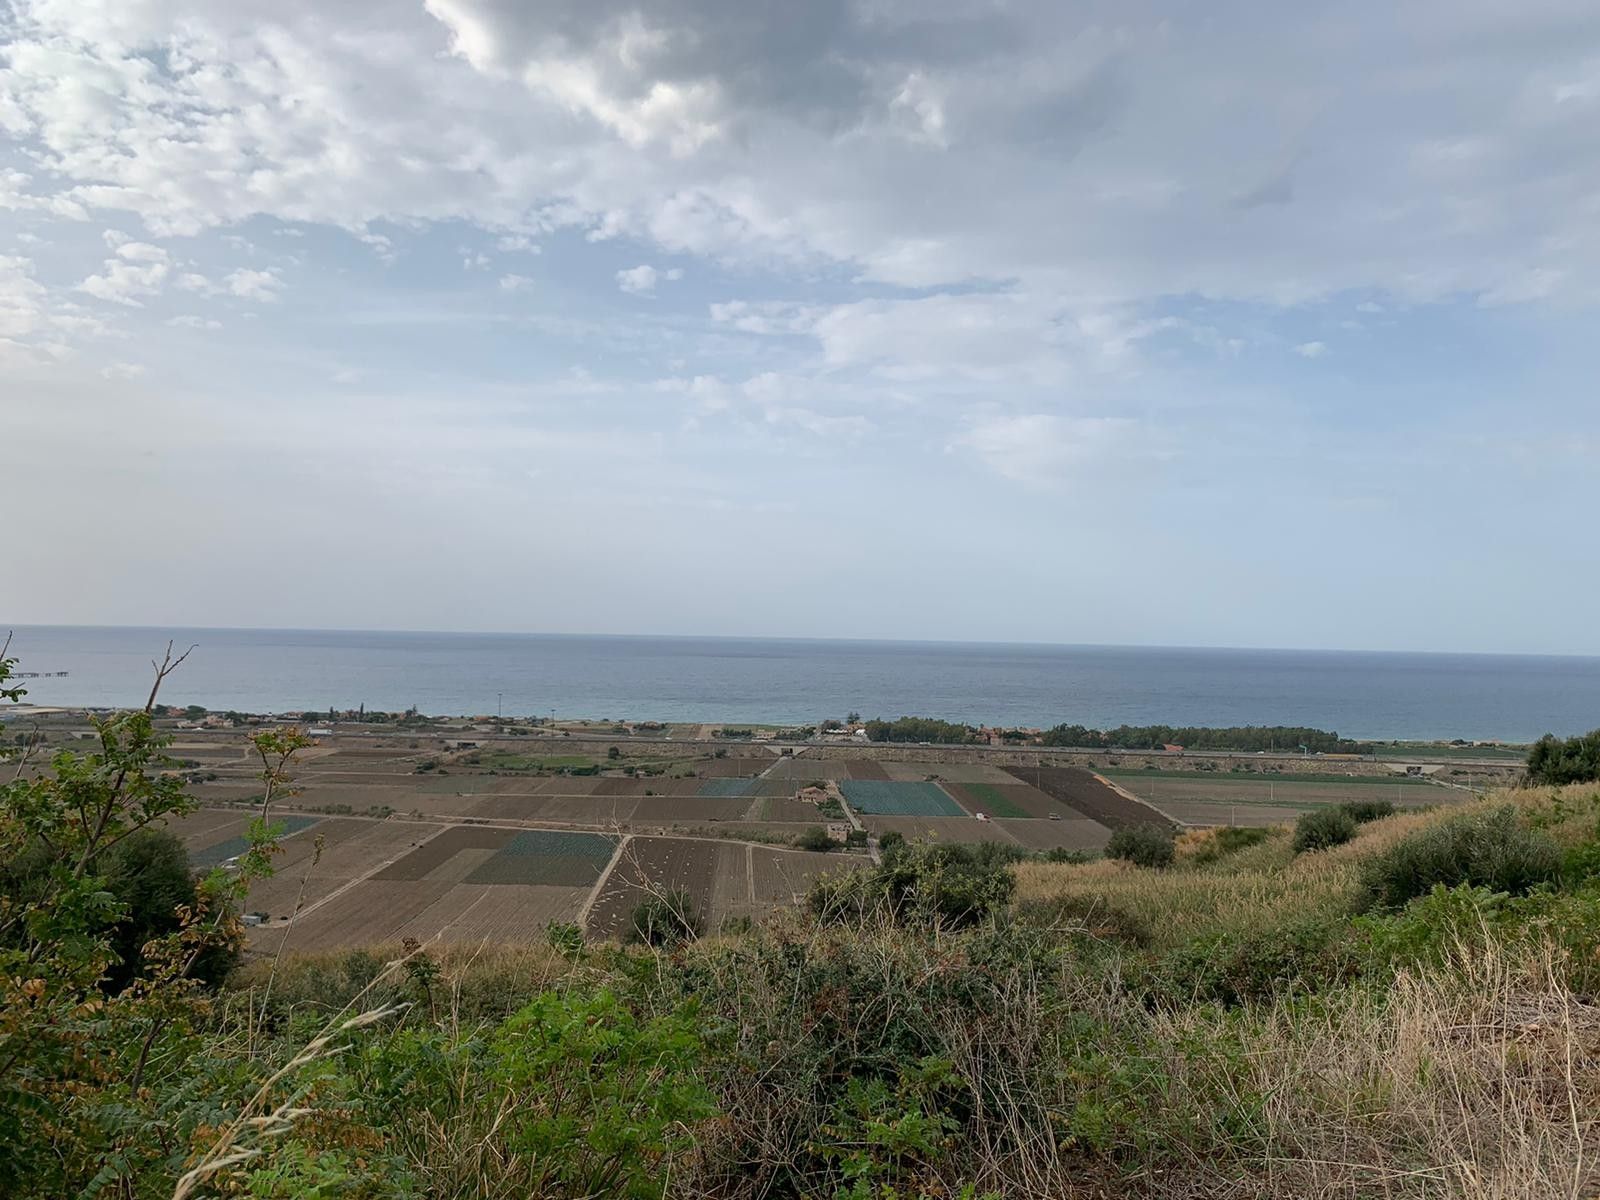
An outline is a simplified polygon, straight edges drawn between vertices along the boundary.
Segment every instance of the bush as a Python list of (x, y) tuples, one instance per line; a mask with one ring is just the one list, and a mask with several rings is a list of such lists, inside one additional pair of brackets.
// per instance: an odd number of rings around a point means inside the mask
[(1359, 825), (1386, 818), (1395, 814), (1397, 808), (1392, 801), (1380, 799), (1345, 802), (1339, 806), (1340, 810), (1346, 813)]
[(1163, 868), (1171, 866), (1175, 858), (1175, 839), (1170, 828), (1157, 825), (1145, 824), (1120, 828), (1113, 833), (1107, 844), (1105, 853), (1108, 858), (1121, 859), (1142, 867)]
[(1365, 863), (1362, 882), (1377, 904), (1397, 907), (1432, 890), (1438, 884), (1450, 889), (1469, 884), (1516, 895), (1557, 877), (1562, 867), (1561, 851), (1547, 835), (1520, 825), (1514, 807), (1506, 806), (1485, 815), (1466, 815), (1413, 833)]
[(1056, 847), (1044, 852), (1042, 856), (1043, 861), (1055, 864), (1070, 864), (1079, 865), (1093, 861), (1095, 856), (1092, 852), (1085, 850)]
[(1293, 849), (1296, 854), (1325, 850), (1348, 842), (1356, 835), (1357, 821), (1350, 813), (1341, 808), (1324, 808), (1303, 813), (1296, 822), (1293, 839)]
[(1101, 896), (1068, 894), (1063, 896), (1025, 901), (1019, 904), (1016, 914), (1022, 923), (1032, 927), (1060, 932), (1082, 932), (1098, 939), (1138, 947), (1148, 946), (1154, 939), (1154, 932), (1146, 921), (1137, 914)]
[(987, 843), (975, 845), (900, 846), (875, 868), (819, 879), (807, 897), (813, 911), (824, 920), (837, 921), (877, 916), (902, 923), (934, 924), (957, 929), (986, 921), (1008, 908), (1016, 886), (1010, 865), (1027, 854), (1019, 847)]
[(1231, 1005), (1272, 998), (1287, 992), (1319, 991), (1353, 978), (1361, 966), (1354, 942), (1345, 936), (1347, 926), (1344, 921), (1313, 918), (1259, 931), (1218, 933), (1196, 939), (1156, 961), (1146, 987), (1154, 994), (1182, 1004), (1206, 999)]
[(713, 1098), (694, 1073), (703, 1053), (692, 1008), (640, 1020), (608, 990), (589, 996), (543, 993), (503, 1025), (492, 1044), (492, 1074), (509, 1095), (526, 1099), (507, 1108), (506, 1145), (533, 1165), (533, 1195), (660, 1196), (656, 1181), (664, 1162), (692, 1148), (696, 1140), (695, 1125), (715, 1115)]
[(803, 850), (822, 852), (827, 852), (833, 850), (837, 844), (821, 827), (809, 827), (795, 838), (796, 847)]
[(631, 920), (630, 940), (658, 948), (669, 948), (698, 937), (703, 930), (703, 921), (694, 908), (692, 899), (685, 889), (673, 889), (661, 895), (652, 895), (635, 907)]
[(1600, 728), (1587, 734), (1562, 740), (1547, 734), (1531, 747), (1527, 762), (1528, 778), (1534, 784), (1557, 786), (1600, 779)]
[(1210, 838), (1200, 845), (1191, 860), (1196, 865), (1204, 865), (1218, 861), (1225, 856), (1259, 844), (1268, 837), (1268, 829), (1256, 827), (1220, 826), (1214, 829)]

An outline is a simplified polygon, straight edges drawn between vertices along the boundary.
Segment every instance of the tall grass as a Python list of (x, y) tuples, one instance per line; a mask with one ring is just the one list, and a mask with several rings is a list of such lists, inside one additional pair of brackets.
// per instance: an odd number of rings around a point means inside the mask
[[(505, 1086), (481, 1067), (502, 1017), (539, 992), (579, 997), (614, 988), (641, 1020), (691, 1010), (705, 1049), (693, 1057), (695, 1081), (713, 1095), (719, 1116), (693, 1125), (693, 1147), (661, 1162), (660, 1196), (731, 1199), (800, 1195), (1064, 1197), (1110, 1195), (1176, 1200), (1204, 1197), (1514, 1200), (1593, 1196), (1600, 1182), (1600, 1008), (1586, 992), (1588, 950), (1537, 922), (1509, 930), (1461, 906), (1472, 926), (1449, 925), (1428, 956), (1367, 958), (1361, 970), (1305, 980), (1266, 972), (1264, 989), (1238, 990), (1225, 1002), (1149, 984), (1165, 965), (1228, 939), (1273, 947), (1305, 923), (1318, 923), (1355, 954), (1371, 921), (1348, 920), (1371, 903), (1361, 877), (1371, 859), (1455, 816), (1414, 811), (1367, 823), (1347, 845), (1296, 857), (1285, 829), (1251, 840), (1186, 834), (1173, 867), (1156, 871), (1122, 862), (1016, 865), (1016, 908), (995, 921), (957, 930), (870, 904), (824, 921), (805, 909), (781, 913), (746, 934), (707, 938), (672, 950), (554, 947), (438, 951), (428, 972), (373, 985), (383, 960), (364, 954), (283, 961), (274, 982), (274, 1014), (321, 1022), (358, 992), (369, 1005), (414, 1002), (394, 1040), (355, 1064), (344, 1091), (351, 1113), (320, 1127), (363, 1147), (380, 1145), (403, 1177), (440, 1200), (547, 1195), (539, 1168), (509, 1143), (506, 1130), (548, 1104), (537, 1086)], [(1600, 831), (1600, 789), (1516, 793), (1461, 807), (1470, 818), (1511, 803), (1520, 821), (1567, 847), (1590, 843)], [(413, 1082), (389, 1107), (355, 1109), (368, 1070), (388, 1060)], [(1600, 894), (1578, 890), (1567, 897), (1600, 923)], [(1111, 938), (1096, 937), (1095, 909), (1121, 914)], [(1061, 923), (1033, 920), (1054, 905)]]

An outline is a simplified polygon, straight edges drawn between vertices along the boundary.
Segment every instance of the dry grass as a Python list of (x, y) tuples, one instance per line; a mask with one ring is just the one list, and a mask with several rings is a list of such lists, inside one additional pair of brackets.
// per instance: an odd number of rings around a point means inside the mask
[[(1151, 1189), (1155, 1195), (1191, 1194), (1197, 1184), (1206, 1194), (1284, 1197), (1450, 1197), (1462, 1200), (1526, 1200), (1594, 1196), (1600, 1176), (1600, 1008), (1569, 990), (1559, 958), (1546, 949), (1507, 951), (1491, 943), (1436, 971), (1402, 974), (1388, 992), (1353, 990), (1329, 1007), (1281, 1004), (1263, 1013), (1244, 1052), (1173, 1058), (1174, 1104), (1199, 1106), (1230, 1095), (1251, 1106), (1243, 1149), (1259, 1145), (1261, 1153), (1209, 1164), (1185, 1183)], [(1213, 1011), (1189, 1007), (1156, 1016), (1154, 1035), (1174, 1046), (1226, 1039)], [(1231, 1175), (1248, 1170), (1250, 1178), (1227, 1184), (1212, 1174)]]
[(1016, 867), (1019, 903), (1066, 900), (1126, 913), (1155, 933), (1157, 945), (1169, 946), (1224, 929), (1246, 932), (1272, 928), (1315, 916), (1334, 917), (1354, 912), (1361, 905), (1360, 862), (1416, 830), (1466, 814), (1487, 812), (1509, 803), (1542, 824), (1558, 843), (1571, 844), (1594, 833), (1600, 814), (1600, 792), (1591, 784), (1566, 788), (1501, 792), (1471, 803), (1442, 810), (1406, 812), (1362, 826), (1352, 842), (1326, 851), (1294, 857), (1287, 830), (1276, 831), (1262, 844), (1238, 852), (1208, 866), (1184, 866), (1213, 833), (1188, 833), (1181, 838), (1178, 868), (1156, 872), (1112, 860), (1081, 864), (1024, 863)]

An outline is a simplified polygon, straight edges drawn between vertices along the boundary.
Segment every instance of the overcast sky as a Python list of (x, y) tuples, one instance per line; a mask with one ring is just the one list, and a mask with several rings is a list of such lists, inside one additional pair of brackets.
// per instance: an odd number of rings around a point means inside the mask
[(1591, 0), (1452, 0), (1339, 4), (681, 0), (0, 0), (0, 621), (681, 633), (1600, 653), (1600, 371), (1600, 7)]

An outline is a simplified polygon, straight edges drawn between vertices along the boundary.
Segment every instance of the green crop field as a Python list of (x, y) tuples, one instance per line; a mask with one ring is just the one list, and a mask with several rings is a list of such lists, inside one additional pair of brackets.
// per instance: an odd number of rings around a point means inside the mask
[(599, 877), (615, 850), (616, 839), (598, 834), (533, 830), (518, 833), (467, 876), (464, 882), (471, 884), (539, 884), (580, 887), (592, 885)]
[(982, 783), (964, 783), (956, 786), (975, 804), (980, 806), (989, 816), (999, 818), (1027, 818), (1033, 815), (1013, 802), (994, 785)]
[[(249, 848), (249, 841), (243, 836), (234, 836), (197, 850), (192, 850), (189, 856), (192, 867), (214, 867), (244, 852)], [(271, 824), (282, 827), (281, 838), (297, 833), (317, 824), (320, 818), (290, 815), (274, 819)]]
[(895, 816), (933, 817), (938, 816), (962, 817), (967, 815), (953, 799), (935, 784), (924, 782), (891, 782), (871, 780), (847, 780), (840, 785), (849, 805), (860, 813)]
[(1173, 770), (1107, 767), (1097, 768), (1096, 772), (1109, 778), (1124, 779), (1191, 780), (1252, 786), (1265, 786), (1272, 783), (1316, 783), (1355, 786), (1396, 786), (1437, 787), (1424, 778), (1395, 774), (1373, 775), (1354, 775), (1323, 772), (1319, 773)]
[(1524, 746), (1457, 746), (1448, 744), (1424, 743), (1397, 743), (1393, 744), (1378, 744), (1373, 747), (1374, 756), (1381, 758), (1393, 758), (1397, 757), (1439, 759), (1473, 758), (1503, 760), (1509, 763), (1525, 760), (1529, 749)]
[(749, 778), (713, 778), (702, 781), (697, 790), (697, 795), (704, 798), (738, 798), (752, 796), (756, 792), (759, 781)]

